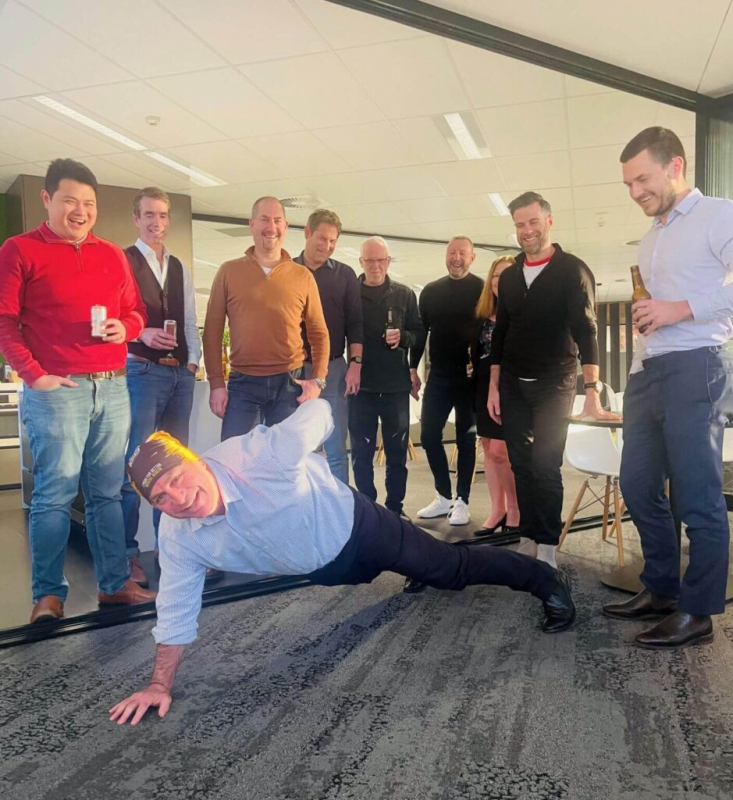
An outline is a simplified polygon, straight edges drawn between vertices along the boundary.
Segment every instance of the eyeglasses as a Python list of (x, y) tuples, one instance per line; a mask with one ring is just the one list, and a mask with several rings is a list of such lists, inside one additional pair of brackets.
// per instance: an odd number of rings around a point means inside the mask
[(386, 265), (390, 261), (389, 257), (385, 258), (379, 259), (361, 259), (363, 264), (369, 267)]

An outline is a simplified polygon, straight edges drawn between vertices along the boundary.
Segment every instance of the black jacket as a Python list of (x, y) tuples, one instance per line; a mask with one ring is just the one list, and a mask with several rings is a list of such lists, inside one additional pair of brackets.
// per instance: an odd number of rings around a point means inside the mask
[(492, 365), (501, 365), (502, 369), (518, 377), (527, 378), (553, 378), (577, 371), (578, 355), (582, 364), (599, 364), (595, 304), (595, 283), (593, 275), (584, 262), (571, 254), (563, 252), (559, 245), (554, 244), (555, 251), (550, 261), (528, 288), (523, 273), (525, 254), (520, 252), (515, 263), (501, 274), (498, 290), (497, 323), (493, 334), (490, 359)]
[[(419, 313), (415, 294), (411, 289), (386, 277), (383, 294), (378, 301), (371, 298), (372, 293), (364, 284), (364, 275), (360, 276), (364, 331), (364, 347), (360, 391), (385, 393), (409, 391), (411, 387), (409, 368), (408, 349), (417, 346), (424, 347), (425, 333)], [(388, 308), (392, 308), (393, 326), (401, 331), (399, 346), (395, 350), (385, 347), (384, 338)]]

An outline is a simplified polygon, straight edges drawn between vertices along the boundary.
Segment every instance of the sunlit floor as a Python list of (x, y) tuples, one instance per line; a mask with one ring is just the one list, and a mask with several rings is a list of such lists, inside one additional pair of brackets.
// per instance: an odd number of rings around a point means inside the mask
[[(0, 796), (19, 800), (113, 800), (210, 798), (214, 800), (439, 799), (575, 800), (721, 798), (733, 797), (733, 611), (716, 619), (713, 644), (669, 654), (638, 650), (628, 643), (646, 623), (618, 623), (600, 616), (600, 606), (617, 595), (600, 585), (601, 568), (615, 562), (615, 546), (601, 543), (598, 530), (571, 535), (560, 559), (573, 584), (579, 615), (574, 631), (551, 638), (538, 633), (539, 606), (531, 597), (501, 589), (474, 587), (460, 593), (429, 591), (415, 596), (401, 594), (402, 580), (390, 573), (363, 587), (313, 587), (203, 610), (199, 636), (181, 666), (170, 713), (163, 722), (151, 715), (136, 729), (109, 724), (105, 710), (148, 680), (154, 654), (148, 621), (0, 651)], [(432, 496), (431, 480), (423, 458), (411, 471), (407, 509), (411, 515)], [(477, 479), (471, 509), (478, 526), (487, 512), (486, 489)], [(430, 523), (437, 535), (464, 536), (468, 531)], [(578, 479), (568, 474), (565, 502), (572, 503)], [(624, 526), (628, 550), (638, 547), (632, 525)]]

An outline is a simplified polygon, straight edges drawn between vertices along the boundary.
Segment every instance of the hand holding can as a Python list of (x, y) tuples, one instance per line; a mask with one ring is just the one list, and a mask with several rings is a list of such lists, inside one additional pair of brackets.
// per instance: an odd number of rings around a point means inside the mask
[(163, 325), (163, 329), (166, 334), (171, 336), (177, 339), (177, 321), (172, 319), (165, 319)]
[(107, 310), (106, 306), (100, 305), (93, 305), (91, 308), (91, 336), (97, 338), (105, 339), (105, 325), (107, 318)]

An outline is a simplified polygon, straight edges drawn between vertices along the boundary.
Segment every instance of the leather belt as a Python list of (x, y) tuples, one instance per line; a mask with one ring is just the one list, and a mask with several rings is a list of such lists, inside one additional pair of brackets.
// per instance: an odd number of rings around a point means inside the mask
[(71, 380), (76, 379), (102, 380), (125, 376), (127, 371), (125, 366), (116, 370), (72, 374), (68, 376)]
[(128, 359), (130, 359), (138, 361), (155, 363), (166, 366), (175, 367), (180, 367), (180, 362), (177, 358), (173, 357), (165, 357), (161, 358), (156, 362), (151, 362), (151, 360), (137, 355), (136, 354), (128, 353)]

